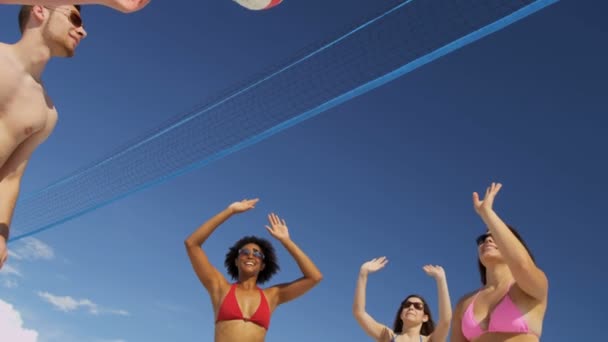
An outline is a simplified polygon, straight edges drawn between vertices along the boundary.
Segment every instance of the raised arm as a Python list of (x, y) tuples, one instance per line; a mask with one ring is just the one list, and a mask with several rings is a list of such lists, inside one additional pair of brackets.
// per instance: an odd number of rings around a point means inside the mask
[(353, 314), (358, 323), (365, 332), (368, 335), (376, 341), (382, 340), (387, 335), (388, 331), (387, 327), (377, 322), (371, 315), (367, 313), (365, 308), (366, 304), (366, 289), (368, 274), (378, 271), (386, 265), (388, 261), (384, 256), (379, 258), (375, 258), (365, 263), (361, 266), (357, 281), (353, 306)]
[(487, 188), (483, 202), (479, 199), (479, 195), (475, 192), (473, 196), (474, 207), (492, 235), (494, 241), (500, 250), (518, 286), (525, 292), (532, 297), (538, 300), (543, 300), (547, 297), (548, 291), (548, 280), (544, 272), (538, 268), (526, 249), (497, 214), (492, 210), (493, 202), (502, 185), (498, 183), (493, 183)]
[(431, 335), (430, 340), (432, 342), (446, 342), (449, 333), (449, 329), (452, 317), (452, 308), (447, 283), (447, 278), (444, 269), (440, 266), (425, 265), (423, 269), (427, 274), (435, 279), (437, 284), (439, 307), (439, 318), (434, 331)]
[(76, 4), (83, 5), (100, 5), (112, 8), (124, 13), (129, 13), (141, 10), (143, 8), (151, 1), (149, 0), (76, 0), (78, 1), (70, 0), (0, 0), (0, 4), (21, 5), (30, 5), (53, 6), (72, 5)]
[(320, 282), (323, 277), (320, 271), (308, 256), (291, 240), (285, 220), (280, 219), (275, 213), (268, 216), (270, 225), (266, 227), (270, 234), (280, 242), (294, 259), (304, 276), (289, 283), (280, 284), (272, 287), (271, 289), (275, 294), (275, 302), (277, 306), (290, 301), (301, 296), (310, 290)]
[(53, 110), (44, 129), (32, 135), (19, 145), (12, 154), (0, 168), (0, 270), (8, 257), (7, 242), (9, 240), (11, 223), (14, 211), (20, 190), (21, 181), (29, 161), (35, 149), (48, 138), (56, 126), (57, 118), (56, 111)]
[(225, 209), (203, 224), (185, 240), (185, 246), (193, 268), (200, 281), (212, 297), (216, 300), (222, 287), (228, 284), (227, 280), (209, 261), (207, 256), (203, 250), (202, 245), (213, 232), (223, 223), (234, 214), (241, 213), (255, 207), (259, 199), (245, 200), (239, 202), (235, 202)]

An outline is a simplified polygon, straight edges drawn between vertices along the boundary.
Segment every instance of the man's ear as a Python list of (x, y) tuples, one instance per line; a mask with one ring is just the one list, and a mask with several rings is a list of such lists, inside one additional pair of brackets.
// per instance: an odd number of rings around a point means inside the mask
[(31, 11), (30, 16), (30, 20), (35, 20), (37, 25), (43, 22), (50, 14), (48, 10), (44, 6), (38, 5), (33, 5)]

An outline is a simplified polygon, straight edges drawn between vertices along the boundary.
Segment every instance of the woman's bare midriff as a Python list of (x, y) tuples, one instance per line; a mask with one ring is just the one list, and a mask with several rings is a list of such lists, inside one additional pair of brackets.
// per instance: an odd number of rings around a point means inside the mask
[(264, 328), (253, 323), (242, 320), (234, 320), (230, 321), (222, 321), (215, 324), (215, 342), (241, 342), (245, 341), (250, 342), (265, 342), (266, 331)]

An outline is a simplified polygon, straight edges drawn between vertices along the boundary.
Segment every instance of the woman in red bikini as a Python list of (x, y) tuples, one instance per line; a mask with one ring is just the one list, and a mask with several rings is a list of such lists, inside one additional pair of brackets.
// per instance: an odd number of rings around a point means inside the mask
[(493, 202), (502, 185), (493, 183), (487, 188), (483, 202), (477, 193), (473, 194), (474, 208), (487, 227), (488, 231), (477, 238), (479, 260), (478, 263), (483, 287), (474, 293), (466, 295), (457, 304), (452, 325), (451, 342), (538, 342), (542, 331), (542, 325), (547, 305), (548, 291), (548, 280), (544, 272), (538, 268), (529, 250), (516, 230), (504, 223), (492, 208)]
[(293, 257), (304, 276), (292, 282), (261, 289), (256, 285), (266, 283), (279, 269), (274, 249), (270, 242), (262, 238), (251, 236), (245, 237), (238, 241), (229, 249), (224, 262), (230, 277), (237, 282), (230, 283), (209, 261), (201, 246), (216, 228), (233, 215), (247, 211), (255, 207), (258, 198), (234, 203), (198, 228), (185, 242), (186, 248), (194, 271), (210, 295), (216, 319), (214, 342), (263, 342), (269, 327), (271, 315), (278, 306), (299, 297), (311, 289), (321, 281), (322, 275), (316, 266), (290, 238), (286, 223), (274, 214), (268, 215), (270, 226), (266, 226), (267, 231), (282, 244)]

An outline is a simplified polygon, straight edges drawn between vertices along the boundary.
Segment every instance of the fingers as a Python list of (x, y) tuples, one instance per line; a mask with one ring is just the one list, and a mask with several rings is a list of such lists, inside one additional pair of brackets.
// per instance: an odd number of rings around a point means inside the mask
[(256, 203), (259, 201), (259, 198), (251, 199), (245, 198), (240, 201), (233, 203), (234, 206), (240, 211), (244, 211), (246, 210), (255, 208)]
[(274, 231), (271, 227), (267, 226), (265, 226), (266, 230), (273, 236), (275, 236), (275, 232)]
[(502, 184), (501, 183), (497, 183), (494, 185), (494, 189), (493, 192), (495, 196), (500, 190), (502, 188)]
[(439, 265), (436, 265), (428, 264), (423, 267), (427, 268), (436, 269), (440, 269), (443, 268)]
[(375, 269), (378, 270), (382, 268), (388, 263), (388, 259), (384, 256), (381, 257), (373, 259), (371, 263), (373, 264)]
[(272, 213), (268, 215), (268, 218), (271, 225), (273, 226), (277, 225), (277, 219), (275, 214), (273, 213)]
[(490, 187), (488, 189), (486, 196), (491, 195), (495, 195), (499, 192), (502, 187), (502, 183), (492, 182)]
[(269, 222), (274, 226), (279, 225), (287, 226), (286, 223), (287, 222), (283, 219), (280, 219), (276, 214), (272, 213), (268, 215)]
[(444, 271), (443, 270), (442, 266), (436, 265), (432, 265), (428, 264), (430, 265), (424, 265), (423, 268), (424, 271), (430, 274), (436, 274), (442, 271)]
[(388, 259), (384, 256), (380, 257), (374, 258), (364, 263), (364, 265), (367, 264), (374, 270), (377, 270), (382, 268), (388, 263)]
[(473, 195), (473, 201), (475, 206), (478, 206), (481, 202), (479, 198), (479, 196), (477, 192), (474, 192)]
[[(490, 186), (486, 188), (486, 193), (485, 191), (484, 199), (486, 199), (489, 197), (493, 197), (499, 192), (502, 187), (501, 183), (492, 182)], [(473, 199), (474, 203), (479, 204), (482, 202), (479, 198), (479, 194), (475, 191), (473, 194)]]
[(380, 257), (378, 257), (371, 260), (371, 262), (376, 263), (381, 263), (387, 261), (386, 257), (384, 256)]

